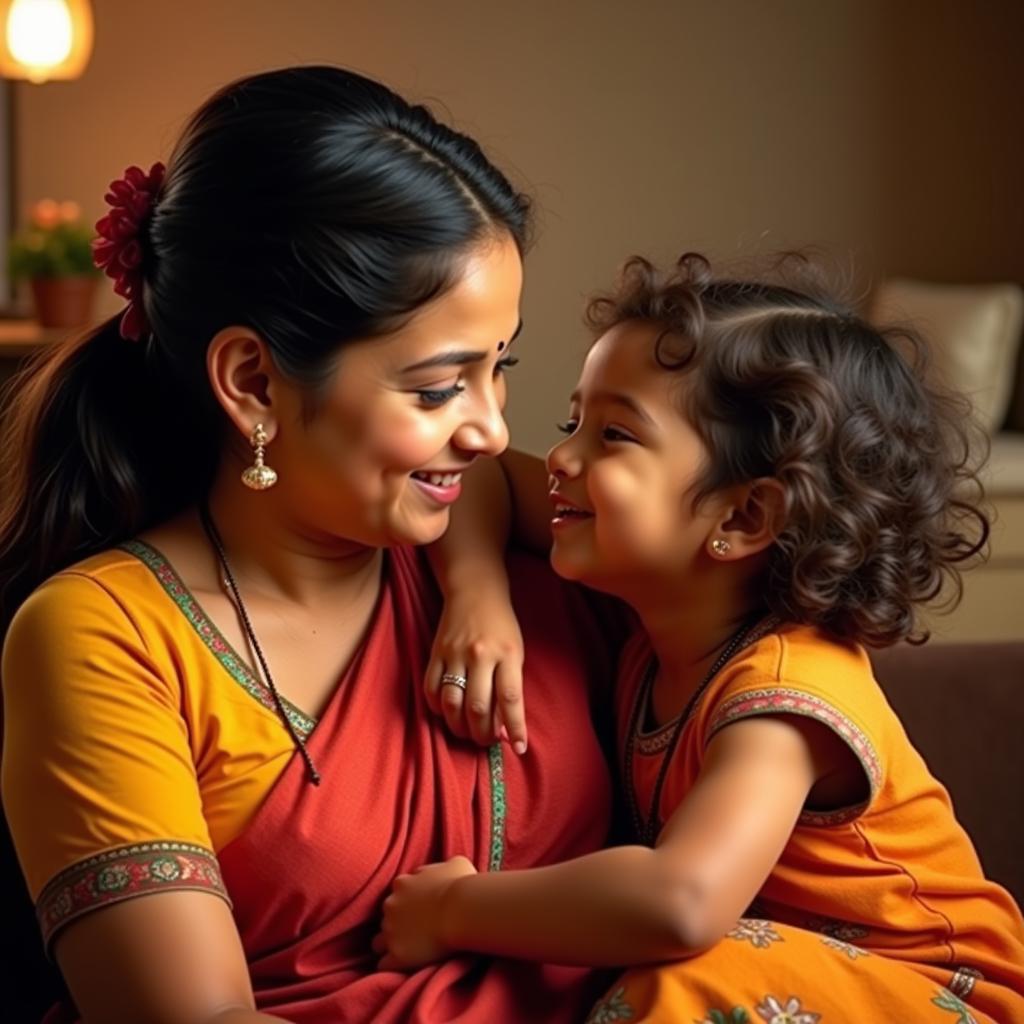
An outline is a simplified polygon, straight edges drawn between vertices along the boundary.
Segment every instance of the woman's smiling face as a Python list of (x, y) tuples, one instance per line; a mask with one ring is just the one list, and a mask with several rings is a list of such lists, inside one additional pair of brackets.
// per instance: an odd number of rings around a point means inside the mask
[(707, 447), (682, 413), (681, 390), (689, 386), (686, 376), (664, 370), (655, 360), (655, 345), (661, 329), (649, 323), (625, 322), (612, 328), (591, 347), (571, 403), (569, 421), (561, 428), (569, 435), (547, 454), (554, 509), (552, 562), (558, 574), (624, 597), (644, 581), (688, 571), (717, 522), (712, 503), (693, 504), (694, 488), (707, 464)]
[(278, 461), (292, 513), (316, 532), (372, 546), (430, 543), (447, 529), (450, 507), (460, 493), (460, 474), (480, 455), (496, 456), (509, 444), (503, 415), (506, 393), (503, 371), (515, 362), (508, 349), (519, 328), (523, 264), (513, 239), (504, 236), (484, 242), (467, 256), (457, 284), (418, 312), (395, 334), (345, 346), (322, 393), (315, 416), (300, 431), (283, 430), (268, 451), (268, 462)]

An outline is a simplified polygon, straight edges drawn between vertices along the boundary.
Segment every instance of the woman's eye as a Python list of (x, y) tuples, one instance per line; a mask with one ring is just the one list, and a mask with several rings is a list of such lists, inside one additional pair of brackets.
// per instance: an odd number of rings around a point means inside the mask
[(557, 430), (566, 435), (570, 435), (576, 432), (577, 426), (577, 421), (569, 419), (563, 422), (556, 423), (555, 425)]
[(456, 384), (450, 387), (442, 389), (417, 389), (416, 393), (425, 406), (433, 408), (440, 407), (455, 398), (465, 390), (465, 384)]
[(638, 443), (634, 437), (615, 427), (610, 426), (603, 429), (602, 436), (606, 441), (615, 442), (619, 442)]
[(505, 373), (504, 372), (518, 365), (519, 359), (514, 356), (507, 356), (495, 364), (495, 374)]

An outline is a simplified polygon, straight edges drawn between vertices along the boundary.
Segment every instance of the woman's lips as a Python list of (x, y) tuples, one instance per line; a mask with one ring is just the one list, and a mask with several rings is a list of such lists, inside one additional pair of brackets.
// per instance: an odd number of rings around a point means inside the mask
[(418, 471), (413, 473), (411, 478), (421, 491), (437, 504), (445, 506), (454, 503), (459, 497), (461, 493), (461, 472), (451, 472), (437, 473), (426, 471)]

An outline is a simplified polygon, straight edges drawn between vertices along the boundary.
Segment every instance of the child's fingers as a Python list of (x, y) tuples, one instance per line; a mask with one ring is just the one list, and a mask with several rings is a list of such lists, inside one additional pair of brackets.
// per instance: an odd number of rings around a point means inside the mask
[(441, 712), (452, 734), (465, 739), (469, 734), (464, 714), (465, 692), (468, 685), (467, 674), (464, 668), (457, 664), (446, 664), (440, 678), (440, 693)]
[(496, 733), (493, 727), (494, 715), (494, 698), (495, 664), (486, 660), (474, 664), (470, 671), (464, 706), (464, 714), (469, 733), (473, 740), (480, 745), (489, 745), (496, 741)]
[(527, 731), (523, 685), (522, 664), (504, 660), (496, 666), (494, 680), (496, 691), (496, 706), (513, 748), (517, 754), (524, 754), (527, 748)]

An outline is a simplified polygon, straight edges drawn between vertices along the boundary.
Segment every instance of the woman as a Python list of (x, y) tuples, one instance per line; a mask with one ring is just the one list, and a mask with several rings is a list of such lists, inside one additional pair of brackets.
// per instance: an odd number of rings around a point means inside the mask
[[(130, 306), (90, 336), (58, 350), (23, 383), (11, 415), (5, 503), (0, 520), (0, 599), (5, 627), (3, 800), (43, 932), (84, 1021), (241, 1022), (579, 1020), (602, 980), (579, 970), (467, 958), (409, 976), (377, 971), (371, 943), (390, 881), (419, 864), (467, 852), (482, 871), (547, 863), (598, 848), (607, 834), (609, 782), (596, 737), (578, 724), (589, 716), (588, 687), (612, 663), (606, 634), (590, 627), (585, 609), (536, 562), (517, 566), (513, 591), (528, 647), (527, 684), (546, 706), (525, 758), (450, 740), (424, 710), (421, 686), (441, 603), (424, 561), (412, 548), (442, 536), (466, 467), (506, 447), (503, 374), (518, 324), (527, 205), (473, 143), (376, 83), (336, 68), (314, 67), (259, 74), (220, 91), (194, 116), (165, 171), (132, 169), (112, 187), (96, 255)], [(459, 700), (467, 679), (450, 669), (442, 688)]]

